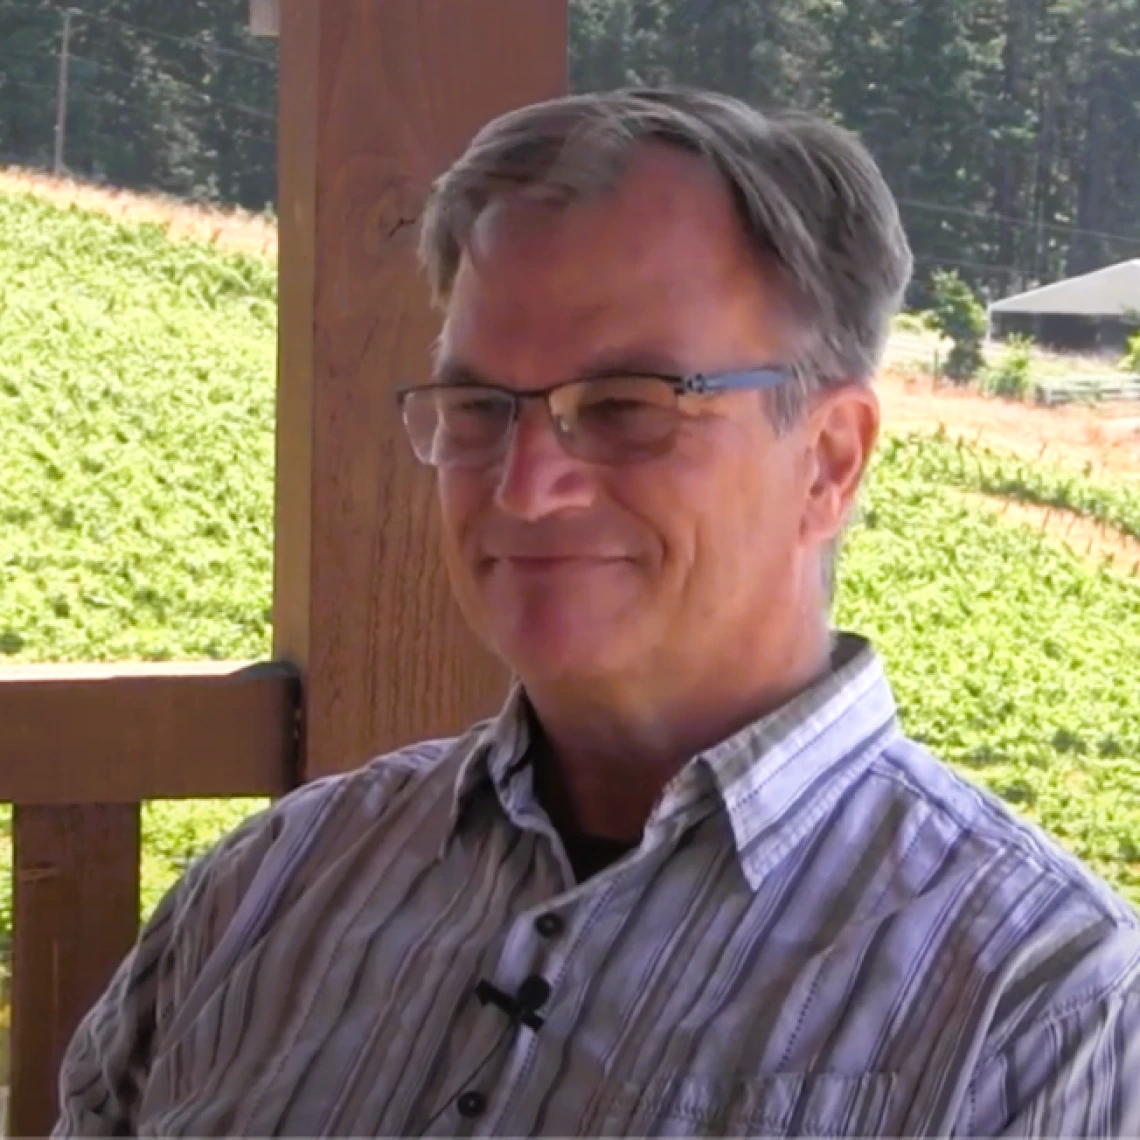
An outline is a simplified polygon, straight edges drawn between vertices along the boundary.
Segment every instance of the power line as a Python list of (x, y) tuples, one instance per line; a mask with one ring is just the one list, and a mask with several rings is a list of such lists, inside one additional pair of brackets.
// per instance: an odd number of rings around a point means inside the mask
[(214, 53), (248, 61), (270, 68), (277, 67), (274, 61), (236, 50), (202, 43), (196, 39), (159, 31), (106, 15), (75, 9), (75, 15), (88, 19), (124, 27), (154, 37), (164, 39), (193, 47), (205, 53)]
[[(55, 84), (26, 80), (10, 75), (0, 75), (0, 88), (7, 84), (26, 89), (55, 93), (57, 89)], [(123, 102), (122, 97), (108, 92), (84, 91), (80, 97), (81, 101), (112, 105), (121, 110)], [(235, 128), (232, 133), (237, 137), (249, 140), (254, 140), (274, 147), (277, 138), (273, 132)], [(71, 94), (73, 100), (77, 97), (74, 89)]]
[[(45, 49), (41, 51), (30, 51), (22, 49), (11, 48), (7, 46), (0, 48), (0, 55), (19, 57), (39, 60), (56, 59), (56, 52)], [(73, 53), (71, 58), (77, 58)]]
[[(135, 53), (138, 59), (145, 58), (167, 78), (191, 88), (201, 86), (203, 79), (201, 64), (203, 60), (198, 60), (178, 58), (168, 52), (160, 45), (147, 44), (145, 52)], [(99, 42), (100, 29), (92, 24), (80, 25), (80, 38)], [(126, 42), (117, 36), (113, 46), (126, 47)]]
[[(55, 84), (50, 84), (34, 81), (25, 80), (9, 75), (0, 76), (0, 85), (7, 84), (17, 85), (23, 88), (38, 90), (55, 92), (56, 88)], [(106, 98), (106, 96), (99, 96), (97, 95), (93, 98)]]
[[(272, 149), (276, 144), (275, 133), (238, 126), (233, 128), (230, 133), (232, 137), (255, 141)], [(25, 80), (10, 76), (0, 76), (0, 90), (7, 84), (22, 89), (56, 93), (57, 85)], [(122, 109), (122, 99), (110, 93), (89, 91), (82, 94), (80, 104), (91, 103), (113, 106)], [(75, 93), (72, 92), (73, 108), (77, 105), (75, 101)], [(90, 134), (90, 130), (85, 130), (84, 135)], [(96, 137), (103, 137), (97, 130)]]
[[(187, 97), (207, 103), (212, 106), (227, 107), (268, 122), (276, 122), (276, 114), (238, 103), (229, 101), (192, 89), (193, 85), (186, 81), (165, 73), (164, 78), (172, 80), (187, 89), (184, 93)], [(135, 80), (139, 76), (135, 73), (109, 64), (89, 56), (71, 52), (70, 59), (90, 64), (106, 72)], [(17, 56), (32, 59), (58, 59), (57, 53), (46, 50), (38, 53), (19, 49), (3, 47), (0, 51), (0, 59), (5, 55)], [(97, 75), (93, 81), (98, 82)]]
[(914, 260), (919, 264), (940, 265), (947, 265), (976, 270), (989, 273), (994, 272), (1001, 272), (1011, 275), (1022, 274), (1026, 271), (1017, 267), (983, 263), (944, 257), (935, 255), (916, 256)]
[(1085, 229), (1080, 227), (1058, 223), (1032, 222), (990, 212), (943, 205), (909, 198), (895, 198), (899, 205), (929, 211), (990, 221), (997, 221), (1026, 229), (1044, 229), (1065, 234), (1080, 234), (1136, 246), (1140, 249), (1140, 237), (1127, 237), (1123, 235)]
[[(159, 31), (113, 17), (77, 10), (77, 14), (86, 19), (131, 29), (153, 37), (192, 47), (207, 58), (213, 53), (254, 62), (275, 68), (275, 63), (249, 54), (202, 43), (196, 39)], [(188, 87), (195, 87), (196, 81), (187, 76), (183, 62), (168, 58), (160, 61), (165, 74)], [(246, 105), (230, 102), (225, 105), (268, 120), (275, 120), (274, 115)], [(172, 74), (171, 66), (176, 64), (179, 74)]]
[[(277, 65), (275, 61), (248, 53), (213, 45), (204, 44), (198, 39), (161, 31), (117, 18), (72, 7), (70, 10), (75, 17), (120, 26), (150, 36), (189, 46), (204, 53), (214, 53), (255, 63), (262, 66), (275, 69)], [(53, 5), (49, 6), (15, 2), (0, 3), (0, 11), (9, 10), (43, 13), (58, 13), (62, 8)]]

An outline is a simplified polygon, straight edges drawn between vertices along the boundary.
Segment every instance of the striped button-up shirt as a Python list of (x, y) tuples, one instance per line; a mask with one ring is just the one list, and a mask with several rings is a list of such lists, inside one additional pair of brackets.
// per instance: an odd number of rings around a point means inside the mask
[[(866, 642), (840, 634), (829, 675), (801, 697), (692, 760), (664, 790), (635, 850), (581, 884), (533, 792), (524, 697), (515, 691), (501, 715), (458, 739), (429, 742), (384, 757), (356, 772), (309, 784), (240, 827), (195, 866), (168, 896), (71, 1044), (62, 1071), (60, 1135), (537, 1135), (1140, 1136), (1140, 935), (1136, 913), (1075, 861), (903, 736), (881, 664)], [(479, 1000), (480, 980), (530, 1004)]]

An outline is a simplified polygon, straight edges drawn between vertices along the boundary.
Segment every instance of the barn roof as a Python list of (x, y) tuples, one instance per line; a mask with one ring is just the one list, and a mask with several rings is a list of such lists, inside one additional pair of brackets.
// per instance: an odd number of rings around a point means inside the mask
[(1103, 268), (1090, 273), (1046, 285), (993, 303), (989, 309), (993, 313), (1057, 314), (1102, 317), (1118, 317), (1140, 312), (1140, 259), (1133, 259)]

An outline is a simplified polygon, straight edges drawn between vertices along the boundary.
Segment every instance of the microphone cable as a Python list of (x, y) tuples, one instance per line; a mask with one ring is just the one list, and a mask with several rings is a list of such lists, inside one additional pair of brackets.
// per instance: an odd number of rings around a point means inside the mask
[(477, 1080), (517, 1026), (517, 1020), (512, 1016), (506, 1023), (484, 1057), (472, 1071), (458, 1084), (458, 1088), (445, 1098), (440, 1109), (429, 1119), (418, 1135), (423, 1137), (428, 1131), (460, 1097), (467, 1087)]

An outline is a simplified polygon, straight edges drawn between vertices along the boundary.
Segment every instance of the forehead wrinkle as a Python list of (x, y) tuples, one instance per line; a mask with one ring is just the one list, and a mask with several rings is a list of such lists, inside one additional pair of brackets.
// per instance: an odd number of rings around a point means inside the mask
[[(644, 155), (614, 190), (561, 209), (509, 200), (492, 205), (477, 224), (475, 247), (462, 260), (444, 330), (466, 357), (514, 374), (509, 379), (520, 387), (544, 384), (597, 358), (630, 347), (654, 352), (690, 343), (694, 352), (705, 353), (700, 327), (712, 321), (734, 331), (729, 339), (755, 342), (758, 334), (773, 351), (788, 333), (785, 304), (772, 275), (764, 271), (747, 240), (728, 191), (717, 175), (690, 156), (670, 152)], [(683, 362), (698, 369), (706, 362), (694, 358)]]
[(711, 269), (717, 261), (749, 262), (751, 251), (729, 190), (720, 175), (701, 158), (658, 144), (642, 144), (628, 164), (623, 177), (599, 194), (562, 205), (547, 204), (509, 195), (492, 202), (477, 219), (469, 239), (466, 260), (476, 266), (492, 253), (496, 260), (520, 263), (529, 267), (558, 265), (564, 288), (574, 283), (574, 277), (592, 280), (577, 252), (584, 248), (599, 248), (620, 259), (626, 272), (660, 273), (664, 262), (683, 260), (690, 270), (700, 261)]

